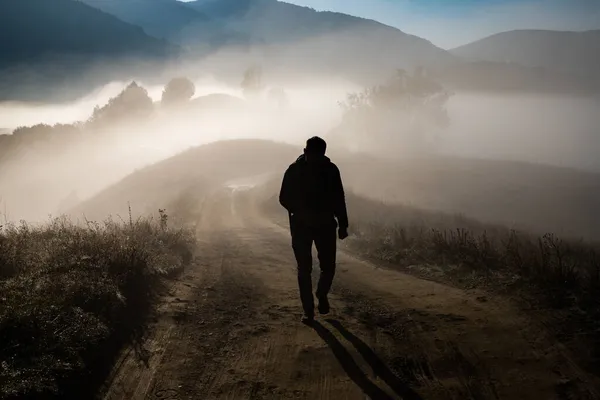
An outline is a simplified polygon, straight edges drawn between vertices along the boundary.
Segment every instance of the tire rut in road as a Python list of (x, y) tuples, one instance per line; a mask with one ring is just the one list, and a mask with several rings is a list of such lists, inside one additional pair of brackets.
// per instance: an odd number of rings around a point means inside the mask
[(218, 384), (231, 361), (241, 356), (245, 341), (263, 331), (264, 327), (254, 322), (262, 291), (261, 283), (235, 265), (236, 259), (247, 250), (242, 243), (234, 239), (226, 232), (213, 232), (213, 238), (204, 250), (204, 277), (191, 300), (174, 318), (173, 334), (161, 367), (156, 373), (149, 398), (174, 400), (185, 399), (206, 399), (218, 397)]

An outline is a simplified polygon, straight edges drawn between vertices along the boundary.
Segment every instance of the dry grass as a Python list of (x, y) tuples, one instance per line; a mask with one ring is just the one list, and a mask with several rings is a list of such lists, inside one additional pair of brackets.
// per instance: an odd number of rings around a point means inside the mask
[(81, 226), (61, 217), (41, 226), (34, 226), (23, 223), (19, 225), (4, 225), (0, 230), (0, 399), (72, 398), (90, 398), (90, 392), (99, 382), (122, 346), (140, 336), (163, 278), (171, 276), (191, 260), (194, 237), (189, 230), (168, 228), (168, 216), (162, 211), (160, 217), (116, 222), (110, 219), (102, 223), (89, 222)]
[[(383, 261), (398, 268), (407, 269), (414, 266), (429, 266), (431, 270), (440, 271), (448, 278), (480, 277), (471, 284), (494, 283), (535, 286), (548, 294), (551, 301), (557, 306), (575, 305), (581, 307), (598, 307), (600, 300), (596, 295), (600, 287), (600, 245), (581, 241), (563, 240), (551, 233), (539, 236), (513, 230), (498, 225), (486, 224), (463, 216), (422, 210), (407, 206), (374, 201), (350, 194), (347, 199), (351, 225), (351, 236), (345, 244), (348, 249), (363, 257)], [(276, 196), (270, 196), (265, 200), (264, 209), (282, 224), (286, 224), (285, 212), (277, 202)]]
[(353, 211), (353, 235), (348, 244), (351, 249), (364, 256), (382, 260), (402, 268), (418, 265), (437, 265), (453, 271), (452, 275), (460, 277), (471, 276), (483, 278), (478, 281), (490, 285), (511, 284), (519, 287), (530, 286), (545, 294), (549, 305), (556, 307), (575, 306), (584, 309), (597, 309), (600, 304), (596, 294), (600, 288), (600, 248), (597, 244), (563, 240), (550, 232), (540, 237), (494, 225), (485, 224), (464, 217), (424, 211), (399, 205), (388, 205), (352, 196), (349, 200), (349, 209)]

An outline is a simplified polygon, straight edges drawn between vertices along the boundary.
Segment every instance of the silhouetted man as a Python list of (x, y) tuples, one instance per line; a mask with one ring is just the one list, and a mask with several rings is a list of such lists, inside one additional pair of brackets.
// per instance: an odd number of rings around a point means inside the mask
[(303, 323), (311, 323), (314, 318), (314, 300), (312, 290), (312, 245), (314, 241), (317, 250), (321, 273), (316, 293), (319, 313), (328, 314), (330, 308), (327, 296), (330, 290), (335, 273), (336, 263), (336, 242), (338, 237), (342, 240), (347, 237), (348, 221), (344, 191), (339, 169), (326, 155), (326, 142), (317, 136), (307, 140), (305, 151), (285, 172), (279, 198), (280, 203), (289, 213), (293, 249), (297, 263), (299, 290), (304, 313)]

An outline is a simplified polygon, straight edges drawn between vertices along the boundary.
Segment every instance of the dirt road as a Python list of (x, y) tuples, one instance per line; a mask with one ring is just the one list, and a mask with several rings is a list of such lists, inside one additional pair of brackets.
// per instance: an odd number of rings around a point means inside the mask
[[(259, 214), (251, 192), (227, 187), (205, 199), (198, 227), (199, 245), (197, 263), (182, 275), (160, 307), (157, 320), (143, 349), (132, 349), (124, 354), (111, 379), (106, 399), (437, 399), (597, 399), (592, 378), (579, 370), (560, 346), (553, 342), (543, 329), (515, 310), (510, 304), (476, 291), (464, 291), (377, 267), (341, 253), (331, 301), (333, 310), (327, 318), (320, 318), (314, 328), (300, 324), (301, 311), (298, 296), (294, 261), (288, 232)], [(315, 262), (315, 279), (319, 268)]]

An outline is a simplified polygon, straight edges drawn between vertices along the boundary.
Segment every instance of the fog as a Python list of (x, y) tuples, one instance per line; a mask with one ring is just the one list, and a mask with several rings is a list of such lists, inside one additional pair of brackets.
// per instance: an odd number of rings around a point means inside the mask
[[(161, 108), (148, 120), (128, 120), (96, 134), (91, 139), (59, 149), (51, 156), (37, 157), (33, 146), (22, 149), (18, 159), (0, 168), (0, 212), (5, 219), (39, 221), (63, 212), (78, 202), (89, 198), (140, 168), (175, 155), (191, 147), (225, 139), (246, 138), (269, 139), (296, 145), (300, 153), (304, 139), (315, 134), (329, 138), (328, 133), (342, 122), (342, 110), (338, 104), (348, 94), (362, 88), (342, 80), (315, 80), (311, 83), (281, 85), (288, 96), (288, 107), (280, 108), (265, 95), (246, 101), (240, 88), (226, 84), (209, 75), (194, 80), (196, 88), (195, 101), (201, 101), (191, 108), (182, 107), (168, 110)], [(598, 129), (600, 122), (599, 99), (568, 96), (500, 95), (477, 93), (456, 93), (447, 103), (450, 125), (439, 131), (439, 138), (430, 151), (444, 156), (530, 162), (600, 172)], [(64, 104), (40, 104), (8, 103), (0, 104), (0, 127), (10, 129), (38, 124), (70, 123), (88, 119), (96, 105), (102, 105), (121, 92), (128, 82), (113, 82), (91, 92), (77, 101)], [(160, 101), (164, 85), (147, 85), (139, 81), (156, 103)], [(332, 140), (331, 150), (339, 153), (344, 141)], [(435, 202), (435, 207), (443, 207), (445, 193), (439, 193), (441, 200)], [(394, 154), (394, 147), (387, 146), (387, 157)], [(420, 201), (420, 197), (411, 195), (410, 201)], [(469, 195), (469, 187), (462, 187), (465, 196)], [(479, 211), (478, 217), (486, 215), (487, 211)], [(412, 157), (404, 152), (399, 158)], [(216, 98), (214, 94), (229, 95)]]
[[(287, 85), (285, 89), (290, 106), (282, 111), (265, 96), (249, 101), (244, 101), (241, 89), (229, 86), (209, 77), (196, 80), (196, 93), (193, 99), (205, 101), (194, 108), (159, 110), (148, 120), (130, 120), (108, 128), (84, 141), (57, 150), (56, 155), (39, 158), (36, 152), (37, 143), (20, 148), (19, 158), (0, 167), (0, 200), (5, 219), (41, 220), (62, 211), (68, 203), (87, 198), (138, 169), (177, 154), (191, 147), (224, 139), (247, 138), (273, 139), (300, 145), (307, 135), (323, 134), (339, 122), (341, 112), (336, 102), (348, 92), (359, 88), (342, 82), (316, 82), (313, 87)], [(114, 82), (94, 91), (78, 101), (67, 104), (0, 104), (0, 125), (9, 129), (40, 124), (71, 123), (88, 119), (96, 105), (102, 105), (122, 91), (128, 83)], [(160, 100), (164, 86), (144, 86), (144, 81), (139, 81), (154, 101)], [(220, 98), (211, 98), (213, 94), (228, 95), (226, 104), (219, 104)]]
[(600, 107), (600, 98), (587, 98), (566, 96), (458, 94), (450, 99), (448, 107), (452, 125), (444, 132), (441, 147), (442, 151), (451, 155), (540, 163), (600, 172)]
[[(533, 162), (600, 172), (600, 131), (600, 98), (547, 95), (505, 95), (474, 93), (458, 93), (450, 99), (447, 106), (451, 121), (450, 126), (439, 135), (438, 150), (444, 154), (470, 157)], [(190, 146), (221, 139), (245, 137), (257, 135), (267, 138), (294, 142), (310, 134), (323, 134), (340, 122), (342, 114), (337, 102), (343, 100), (346, 94), (361, 89), (357, 86), (341, 81), (316, 84), (312, 87), (285, 87), (291, 107), (284, 116), (267, 113), (261, 114), (255, 110), (237, 115), (239, 119), (234, 123), (227, 121), (227, 110), (199, 121), (182, 114), (168, 121), (170, 133), (157, 142), (141, 140), (133, 146), (159, 151), (161, 157), (167, 157)], [(0, 103), (0, 128), (9, 131), (18, 127), (39, 124), (71, 123), (88, 119), (95, 106), (105, 104), (124, 89), (126, 82), (112, 82), (94, 91), (76, 102), (63, 104)], [(196, 90), (195, 98), (220, 93), (243, 98), (242, 91), (211, 78), (195, 80)], [(141, 80), (140, 85), (147, 89), (153, 101), (159, 101), (164, 87), (160, 85), (148, 86)], [(269, 132), (275, 129), (281, 132)]]

